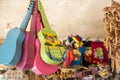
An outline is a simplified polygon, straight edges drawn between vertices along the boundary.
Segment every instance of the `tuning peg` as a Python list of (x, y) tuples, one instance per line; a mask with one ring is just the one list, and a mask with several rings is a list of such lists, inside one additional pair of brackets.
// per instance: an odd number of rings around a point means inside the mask
[(30, 10), (30, 8), (26, 8), (29, 10)]

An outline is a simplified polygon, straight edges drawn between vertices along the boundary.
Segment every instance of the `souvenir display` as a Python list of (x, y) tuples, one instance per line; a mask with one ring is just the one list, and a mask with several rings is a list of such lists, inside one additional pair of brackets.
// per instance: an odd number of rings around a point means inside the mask
[(73, 61), (75, 57), (73, 51), (67, 50), (65, 52), (66, 55), (65, 60), (66, 67), (70, 66), (72, 61)]
[(108, 54), (105, 47), (103, 42), (101, 41), (95, 41), (91, 43), (92, 53), (92, 63), (94, 64), (107, 62), (106, 63), (108, 62), (108, 55), (107, 57)]
[(67, 67), (70, 66), (78, 65), (82, 65), (82, 58), (85, 51), (85, 47), (83, 45), (82, 38), (78, 35), (74, 36), (68, 36), (66, 41), (65, 39), (63, 42), (64, 47), (66, 51), (65, 52), (66, 56), (65, 59), (65, 63)]
[[(112, 5), (104, 8), (104, 19), (103, 19), (106, 36), (105, 40), (103, 40), (103, 38), (98, 36), (96, 40), (95, 41), (95, 36), (93, 40), (88, 37), (83, 37), (78, 35), (74, 35), (72, 34), (65, 37), (67, 38), (60, 41), (60, 39), (59, 41), (56, 31), (51, 28), (46, 15), (45, 12), (44, 8), (42, 4), (42, 0), (30, 0), (30, 2), (29, 7), (25, 16), (22, 23), (21, 22), (20, 28), (15, 27), (9, 31), (5, 40), (1, 44), (1, 40), (0, 42), (1, 46), (0, 47), (0, 63), (7, 69), (2, 69), (1, 65), (0, 66), (0, 80), (120, 80), (120, 3), (116, 2), (112, 0)], [(27, 31), (28, 25), (30, 29), (30, 31)], [(30, 26), (27, 24), (31, 23)]]
[(92, 41), (88, 39), (90, 38), (85, 39), (87, 40), (83, 40), (83, 43), (85, 47), (85, 53), (83, 55), (83, 66), (89, 67), (87, 66), (91, 65), (92, 61), (92, 52), (91, 43)]
[(11, 70), (9, 69), (8, 71), (3, 74), (4, 75), (2, 79), (3, 80), (26, 80), (24, 79), (28, 80), (28, 78), (26, 74), (25, 74), (20, 70)]
[(120, 59), (119, 60), (120, 55), (118, 54), (120, 54), (119, 50), (120, 44), (120, 26), (119, 28), (120, 20), (119, 21), (120, 14), (119, 16), (120, 12), (120, 7), (119, 9), (120, 3), (113, 1), (112, 0), (112, 5), (109, 7), (105, 7), (104, 10), (105, 13), (103, 21), (104, 21), (104, 25), (106, 32), (107, 37), (106, 38), (106, 46), (107, 46), (109, 51), (109, 55), (108, 55), (111, 60), (111, 65), (112, 71), (117, 71), (118, 74), (120, 70), (120, 63), (119, 65)]

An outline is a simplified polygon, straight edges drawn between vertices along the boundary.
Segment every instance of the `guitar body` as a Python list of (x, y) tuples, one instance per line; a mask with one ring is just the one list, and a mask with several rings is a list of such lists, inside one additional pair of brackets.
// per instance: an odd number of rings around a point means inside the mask
[(18, 63), (19, 59), (20, 60), (22, 48), (22, 43), (24, 39), (25, 36), (23, 35), (25, 35), (24, 32), (23, 33), (20, 29), (16, 28), (13, 28), (15, 29), (12, 29), (8, 32), (6, 40), (4, 42), (0, 48), (0, 64), (12, 65), (16, 65), (14, 64)]
[(16, 28), (11, 29), (8, 33), (6, 39), (3, 44), (0, 48), (0, 64), (4, 64), (9, 66), (13, 66), (17, 64), (19, 61), (21, 57), (22, 53), (22, 47), (23, 41), (25, 37), (25, 33), (24, 30), (27, 25), (30, 18), (30, 14), (31, 15), (34, 3), (34, 1), (32, 1), (30, 6), (29, 7), (28, 12), (27, 10), (26, 16), (25, 16), (23, 21), (20, 27), (20, 29), (16, 27)]
[(43, 75), (41, 74), (46, 75), (56, 72), (58, 68), (58, 65), (52, 65), (45, 63), (42, 59), (40, 54), (43, 54), (41, 53), (40, 52), (40, 48), (43, 49), (41, 48), (45, 48), (44, 47), (40, 47), (40, 42), (39, 39), (36, 39), (35, 45), (36, 49), (36, 54), (34, 62), (34, 67), (32, 68), (33, 72), (39, 75)]
[(31, 24), (30, 30), (28, 33), (26, 30), (25, 40), (24, 38), (23, 44), (23, 48), (21, 60), (19, 62), (16, 66), (17, 70), (18, 69), (24, 70), (22, 69), (27, 70), (33, 67), (35, 55), (35, 46), (34, 45), (36, 37), (35, 33), (35, 29), (37, 18), (36, 20), (37, 16), (37, 0), (36, 0), (35, 5), (33, 12)]
[(24, 69), (27, 70), (33, 67), (34, 60), (35, 56), (35, 49), (34, 45), (36, 36), (35, 33), (31, 32), (26, 32), (25, 38), (23, 42), (23, 43), (22, 47), (23, 45), (22, 56), (19, 62), (16, 66), (17, 69), (22, 69), (20, 70)]
[[(43, 29), (38, 33), (38, 37), (41, 43), (41, 54), (42, 52), (41, 56), (43, 60), (44, 61), (48, 64), (50, 64), (55, 65), (61, 63), (63, 61), (62, 57), (63, 51), (61, 54), (59, 48), (59, 47), (54, 46), (50, 46), (48, 45), (47, 45), (45, 41), (45, 37), (44, 32), (49, 32), (44, 29)], [(50, 52), (49, 54), (48, 47), (49, 46), (50, 50)], [(51, 55), (53, 57), (54, 55), (54, 58), (52, 58), (48, 55)], [(54, 59), (55, 59), (55, 60), (54, 61)]]
[(41, 14), (41, 16), (44, 28), (42, 29), (41, 30), (41, 31), (37, 34), (39, 39), (41, 43), (41, 47), (45, 47), (43, 48), (41, 48), (41, 54), (42, 52), (41, 56), (44, 61), (49, 64), (55, 65), (61, 63), (63, 60), (62, 56), (65, 50), (64, 49), (60, 41), (58, 40), (57, 35), (51, 28), (50, 30), (50, 26), (44, 11), (44, 9), (41, 2), (39, 1), (41, 0), (38, 0), (38, 9)]

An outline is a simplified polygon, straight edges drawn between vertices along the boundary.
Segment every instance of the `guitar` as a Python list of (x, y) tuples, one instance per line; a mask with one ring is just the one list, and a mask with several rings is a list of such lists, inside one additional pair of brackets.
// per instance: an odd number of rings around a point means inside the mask
[[(39, 39), (37, 38), (35, 42), (36, 54), (34, 61), (34, 65), (32, 69), (33, 72), (39, 75), (43, 75), (41, 74), (47, 75), (55, 72), (56, 70), (57, 72), (58, 66), (59, 65), (51, 65), (46, 63), (42, 60), (41, 55), (43, 53), (40, 52), (41, 48), (45, 48), (43, 47), (41, 47)], [(36, 30), (37, 34), (40, 30), (41, 25), (40, 20), (40, 15), (38, 12), (37, 17)]]
[(44, 61), (49, 64), (51, 64), (55, 65), (61, 63), (63, 60), (62, 56), (65, 50), (64, 50), (63, 46), (62, 46), (60, 41), (58, 40), (57, 35), (55, 32), (56, 31), (51, 30), (50, 26), (47, 19), (42, 5), (40, 1), (40, 0), (38, 2), (38, 10), (40, 11), (41, 15), (44, 28), (42, 29), (41, 30), (38, 34), (38, 37), (41, 43), (41, 47), (44, 47), (42, 48), (41, 49), (41, 56), (43, 60)]
[(35, 27), (37, 15), (37, 0), (36, 0), (35, 5), (33, 12), (32, 18), (31, 27), (29, 32), (26, 31), (26, 33), (25, 38), (23, 42), (23, 46), (21, 47), (23, 47), (22, 54), (21, 58), (19, 62), (16, 66), (17, 69), (22, 69), (20, 70), (24, 69), (27, 70), (33, 67), (34, 60), (35, 56), (35, 46), (34, 45), (36, 37), (35, 32)]
[(25, 37), (25, 33), (24, 30), (28, 23), (30, 16), (31, 15), (34, 3), (34, 1), (31, 2), (25, 17), (24, 18), (24, 19), (20, 27), (20, 29), (16, 27), (12, 29), (8, 32), (7, 36), (4, 42), (0, 48), (0, 64), (11, 65), (11, 66), (16, 65), (19, 61), (21, 56), (22, 50), (22, 44)]

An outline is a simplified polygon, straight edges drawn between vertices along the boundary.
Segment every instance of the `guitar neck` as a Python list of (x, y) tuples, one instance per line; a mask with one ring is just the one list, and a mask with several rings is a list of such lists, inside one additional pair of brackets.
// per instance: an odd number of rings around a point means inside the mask
[(42, 19), (43, 25), (45, 29), (51, 29), (50, 26), (50, 25), (47, 19), (43, 6), (40, 0), (38, 2), (38, 10), (40, 11)]
[(42, 26), (41, 27), (42, 24), (40, 20), (41, 20), (41, 17), (39, 12), (37, 12), (37, 16), (36, 27), (36, 32), (38, 33), (40, 30)]
[(24, 18), (22, 23), (21, 24), (20, 29), (24, 31), (29, 21), (30, 17), (31, 16), (34, 4), (34, 2), (33, 0), (30, 4), (26, 14)]
[(35, 5), (33, 11), (32, 20), (30, 30), (31, 32), (35, 32), (35, 27), (37, 19), (37, 11), (38, 13), (37, 8), (38, 10), (37, 6), (38, 0), (36, 0), (35, 3)]

